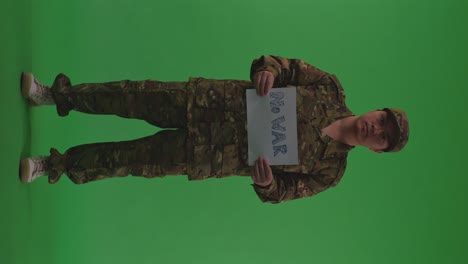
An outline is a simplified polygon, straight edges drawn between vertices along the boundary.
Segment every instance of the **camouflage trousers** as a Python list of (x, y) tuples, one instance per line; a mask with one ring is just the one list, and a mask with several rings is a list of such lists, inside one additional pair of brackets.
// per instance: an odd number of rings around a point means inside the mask
[(53, 147), (50, 152), (50, 164), (49, 183), (56, 183), (62, 174), (66, 174), (74, 183), (80, 184), (111, 177), (122, 177), (130, 175), (149, 177), (161, 177), (167, 175), (187, 174), (187, 156), (186, 147), (187, 131), (186, 127), (187, 119), (187, 107), (186, 82), (132, 81), (123, 81), (104, 83), (91, 83), (72, 86), (69, 79), (61, 73), (55, 80), (51, 90), (56, 103), (57, 111), (60, 116), (66, 116), (72, 110), (93, 114), (113, 114), (121, 117), (141, 119), (161, 128), (179, 128), (175, 130), (163, 130), (151, 136), (129, 141), (88, 144), (76, 146), (69, 149), (62, 155)]

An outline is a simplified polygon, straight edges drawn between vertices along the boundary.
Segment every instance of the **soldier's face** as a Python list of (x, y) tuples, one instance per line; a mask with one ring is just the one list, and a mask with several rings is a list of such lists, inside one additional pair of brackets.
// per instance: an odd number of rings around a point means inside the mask
[(395, 124), (389, 120), (387, 112), (383, 111), (375, 110), (362, 115), (358, 118), (356, 124), (356, 128), (357, 138), (361, 145), (367, 147), (373, 151), (377, 152), (381, 152), (388, 147), (390, 143), (390, 139), (395, 138)]

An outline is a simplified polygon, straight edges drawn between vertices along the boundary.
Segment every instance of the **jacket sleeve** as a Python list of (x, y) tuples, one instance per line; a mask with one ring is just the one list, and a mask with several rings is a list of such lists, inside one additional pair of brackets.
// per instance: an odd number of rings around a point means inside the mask
[(250, 76), (251, 81), (254, 81), (254, 77), (257, 72), (264, 71), (272, 72), (275, 77), (274, 87), (280, 87), (288, 85), (306, 85), (319, 80), (329, 74), (299, 59), (288, 59), (277, 56), (265, 55), (253, 61), (251, 65)]
[(252, 183), (255, 191), (262, 202), (277, 203), (295, 199), (309, 197), (317, 194), (327, 189), (336, 185), (339, 181), (344, 173), (344, 168), (346, 165), (342, 166), (331, 168), (330, 167), (321, 169), (318, 173), (314, 174), (290, 173), (281, 173), (273, 174), (273, 181), (268, 187), (262, 187)]

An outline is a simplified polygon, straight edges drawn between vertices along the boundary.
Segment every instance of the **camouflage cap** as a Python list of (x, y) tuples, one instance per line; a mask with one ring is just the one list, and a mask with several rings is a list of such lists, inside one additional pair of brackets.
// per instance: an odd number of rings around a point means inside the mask
[(384, 108), (383, 111), (386, 111), (389, 117), (389, 119), (393, 121), (397, 130), (395, 134), (395, 138), (391, 139), (390, 143), (388, 148), (383, 151), (387, 152), (396, 152), (401, 150), (406, 144), (408, 140), (409, 136), (409, 124), (408, 119), (406, 114), (403, 110), (396, 108)]

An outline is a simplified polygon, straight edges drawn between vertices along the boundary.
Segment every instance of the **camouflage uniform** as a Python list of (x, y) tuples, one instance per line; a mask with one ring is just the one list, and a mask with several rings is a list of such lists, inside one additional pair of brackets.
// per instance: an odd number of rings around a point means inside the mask
[(114, 114), (122, 117), (142, 119), (156, 126), (167, 128), (182, 128), (177, 130), (165, 130), (148, 137), (129, 141), (89, 144), (77, 146), (69, 149), (62, 155), (55, 149), (51, 148), (51, 171), (49, 175), (49, 183), (55, 183), (64, 172), (73, 182), (79, 184), (110, 177), (122, 177), (130, 174), (147, 177), (153, 177), (186, 173), (186, 128), (186, 107), (187, 103), (185, 82), (176, 82), (166, 83), (155, 81), (125, 81), (97, 84), (80, 84), (72, 87), (68, 78), (61, 73), (56, 79), (52, 87), (53, 96), (57, 106), (57, 111), (60, 116), (65, 116), (72, 110), (95, 114)]
[[(62, 154), (51, 148), (51, 164), (53, 168), (48, 180), (53, 183), (65, 172), (74, 183), (84, 183), (102, 178), (135, 175), (150, 177), (159, 177), (171, 174), (187, 174), (190, 181), (236, 175), (250, 175), (251, 169), (247, 164), (246, 89), (254, 89), (251, 81), (227, 80), (211, 80), (200, 78), (192, 78), (187, 82), (129, 81), (71, 86), (67, 76), (58, 75), (52, 88), (59, 115), (64, 116), (71, 110), (97, 114), (115, 114), (122, 117), (143, 119), (154, 125), (165, 128), (179, 128), (175, 130), (164, 130), (152, 136), (132, 141), (91, 144), (74, 147)], [(345, 105), (345, 95), (337, 78), (300, 60), (283, 58), (275, 56), (263, 56), (252, 63), (251, 80), (256, 72), (267, 70), (275, 75), (274, 87), (297, 87), (297, 110), (299, 165), (287, 166), (271, 166), (275, 180), (267, 188), (252, 184), (261, 201), (275, 203), (298, 198), (311, 196), (337, 184), (344, 173), (347, 154), (352, 147), (333, 140), (320, 130), (338, 119), (354, 115)]]

